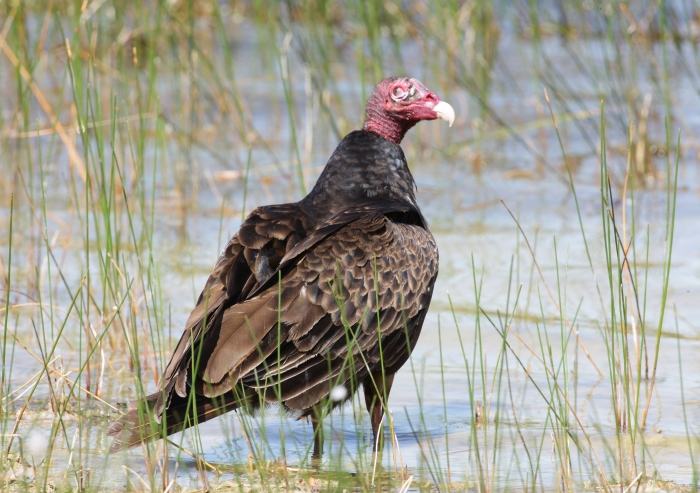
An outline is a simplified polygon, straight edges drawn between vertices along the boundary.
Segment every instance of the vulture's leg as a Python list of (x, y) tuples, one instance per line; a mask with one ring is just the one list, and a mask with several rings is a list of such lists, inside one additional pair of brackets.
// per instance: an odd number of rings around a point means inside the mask
[(323, 449), (323, 431), (322, 418), (321, 414), (322, 410), (320, 407), (315, 407), (311, 415), (311, 421), (313, 430), (314, 440), (314, 445), (313, 450), (312, 459), (320, 459), (322, 455)]
[(383, 446), (383, 437), (380, 433), (380, 427), (385, 410), (384, 403), (388, 401), (389, 395), (395, 374), (387, 374), (383, 375), (380, 373), (367, 378), (363, 383), (366, 407), (370, 415), (374, 440), (374, 446), (377, 450), (381, 450)]

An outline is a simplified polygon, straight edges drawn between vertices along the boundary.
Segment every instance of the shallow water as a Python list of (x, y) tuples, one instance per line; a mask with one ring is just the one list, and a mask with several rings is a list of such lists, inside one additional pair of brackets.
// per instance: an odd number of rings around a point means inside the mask
[[(615, 180), (616, 214), (621, 214), (621, 185), (625, 162), (627, 108), (617, 100), (627, 85), (652, 96), (649, 140), (662, 147), (666, 142), (657, 57), (669, 49), (666, 72), (673, 106), (672, 141), (679, 130), (682, 138), (672, 270), (655, 386), (646, 429), (636, 437), (646, 446), (638, 458), (647, 474), (684, 484), (692, 481), (686, 424), (697, 449), (700, 383), (700, 304), (700, 259), (698, 141), (700, 107), (693, 51), (685, 44), (678, 51), (662, 44), (623, 47), (622, 59), (635, 58), (636, 74), (611, 81), (604, 69), (611, 59), (611, 45), (601, 36), (570, 40), (547, 37), (540, 46), (506, 29), (498, 42), (498, 54), (485, 95), (493, 114), (482, 114), (467, 87), (428, 73), (425, 81), (458, 111), (456, 128), (424, 123), (410, 133), (404, 146), (418, 186), (418, 199), (440, 247), (440, 274), (429, 315), (411, 361), (397, 376), (389, 402), (398, 446), (385, 451), (384, 463), (430, 482), (456, 481), (474, 484), (479, 466), (497, 489), (514, 488), (531, 481), (531, 456), (540, 454), (535, 483), (557, 486), (561, 467), (553, 439), (550, 407), (537, 389), (548, 391), (547, 373), (540, 359), (539, 337), (549, 336), (557, 366), (562, 335), (576, 321), (567, 353), (568, 387), (579, 422), (572, 424), (572, 434), (586, 442), (580, 457), (572, 446), (573, 475), (578, 484), (599, 479), (589, 463), (608, 464), (611, 444), (625, 441), (616, 433), (604, 327), (610, 315), (601, 226), (598, 153), (600, 96), (607, 97), (608, 159)], [(173, 345), (221, 246), (240, 223), (244, 194), (243, 177), (247, 151), (210, 107), (197, 114), (197, 144), (176, 143), (177, 126), (188, 124), (175, 96), (190, 87), (183, 73), (158, 81), (164, 115), (175, 122), (160, 143), (146, 141), (146, 177), (159, 152), (165, 154), (144, 190), (155, 198), (154, 252), (168, 333), (162, 334), (165, 351)], [(244, 208), (300, 198), (283, 93), (273, 65), (240, 64), (237, 83), (259, 134), (270, 136), (270, 145), (253, 147)], [(48, 155), (46, 173), (49, 228), (65, 278), (54, 291), (57, 312), (65, 311), (71, 296), (61, 283), (76, 288), (86, 271), (80, 225), (64, 181), (68, 175), (65, 156), (52, 136), (31, 139), (37, 153)], [(635, 192), (637, 231), (649, 231), (649, 261), (646, 299), (647, 343), (653, 344), (660, 307), (665, 241), (664, 156), (650, 159), (659, 172), (646, 189)], [(371, 461), (369, 424), (359, 401), (334, 413), (326, 424), (329, 438), (325, 466), (330, 470), (367, 471)], [(252, 438), (267, 459), (284, 458), (289, 465), (306, 460), (312, 438), (310, 425), (279, 414), (274, 408), (254, 420)], [(123, 487), (125, 463), (138, 475), (148, 475), (140, 449), (105, 459), (104, 419), (95, 419), (79, 428), (67, 418), (65, 435), (90, 445), (83, 452), (98, 484)], [(337, 140), (318, 107), (306, 107), (307, 90), (301, 82), (294, 87), (306, 189), (310, 187)], [(238, 417), (231, 415), (200, 426), (204, 460), (219, 464), (246, 464), (250, 452)], [(14, 237), (13, 265), (20, 276), (10, 302), (17, 305), (31, 299), (33, 265), (48, 276), (46, 257), (37, 246), (42, 230), (33, 225)], [(22, 346), (32, 347), (35, 313), (17, 308), (15, 353), (10, 388), (17, 389), (41, 368)], [(576, 96), (553, 100), (568, 155), (578, 160), (573, 176), (593, 265), (589, 267), (572, 193), (567, 185), (560, 150), (543, 97), (544, 87)], [(344, 131), (359, 124), (360, 84), (339, 60), (332, 68), (343, 83), (333, 87), (334, 109)], [(134, 394), (125, 355), (106, 352), (108, 377), (101, 398), (111, 403)], [(26, 423), (18, 430), (24, 441), (49, 429), (54, 415), (46, 412), (49, 387), (42, 383), (34, 396)], [(253, 60), (262, 48), (250, 39), (257, 27), (245, 21), (236, 33), (235, 60)], [(67, 327), (58, 351), (67, 370), (78, 367), (77, 324)], [(499, 371), (504, 338), (486, 318), (497, 321), (511, 311), (520, 288), (515, 318), (508, 325), (506, 371)], [(194, 461), (186, 458), (175, 465), (184, 484), (200, 484)], [(51, 469), (59, 477), (73, 459), (59, 443)], [(5, 139), (3, 165), (27, 155), (9, 139)], [(27, 201), (18, 200), (18, 214), (34, 225)], [(290, 63), (290, 72), (299, 81), (305, 78), (303, 63)], [(402, 53), (421, 55), (418, 43), (405, 42)], [(3, 201), (0, 219), (3, 229), (9, 224), (9, 209)], [(1, 91), (10, 91), (13, 79), (0, 75)], [(477, 400), (486, 422), (474, 427)], [(154, 389), (157, 371), (150, 368), (145, 384)], [(420, 58), (415, 64), (420, 78), (429, 70)], [(474, 278), (482, 286), (478, 307), (475, 298)], [(584, 60), (591, 71), (583, 72), (572, 54)], [(474, 349), (480, 338), (483, 367)], [(476, 462), (477, 451), (489, 459), (480, 466)], [(63, 71), (65, 61), (57, 57), (55, 70)], [(3, 266), (8, 242), (2, 234)], [(510, 126), (510, 132), (494, 120), (494, 115)], [(612, 467), (610, 479), (625, 475)], [(40, 190), (40, 179), (25, 186)], [(645, 396), (650, 383), (643, 382), (641, 393)], [(12, 128), (8, 110), (4, 128)], [(537, 262), (535, 266), (527, 243), (532, 246)], [(94, 259), (89, 268), (98, 274)]]

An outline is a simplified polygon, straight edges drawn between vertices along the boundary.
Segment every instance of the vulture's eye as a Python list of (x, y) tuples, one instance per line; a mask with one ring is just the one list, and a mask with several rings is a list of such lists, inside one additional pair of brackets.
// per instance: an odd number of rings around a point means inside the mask
[(408, 91), (403, 88), (404, 87), (398, 86), (392, 90), (391, 97), (393, 100), (397, 102), (405, 100), (409, 95), (411, 90), (415, 91), (412, 86)]

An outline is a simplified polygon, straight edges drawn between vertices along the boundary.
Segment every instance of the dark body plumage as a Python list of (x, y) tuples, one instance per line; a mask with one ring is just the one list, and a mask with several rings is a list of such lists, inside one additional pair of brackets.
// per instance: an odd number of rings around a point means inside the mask
[[(113, 424), (110, 433), (117, 436), (112, 449), (117, 449), (175, 432), (239, 407), (251, 409), (267, 402), (279, 402), (298, 416), (311, 416), (328, 404), (329, 391), (339, 384), (349, 389), (348, 398), (362, 384), (375, 433), (382, 415), (382, 401), (388, 393), (394, 373), (406, 362), (418, 338), (431, 298), (438, 269), (438, 250), (416, 203), (414, 182), (401, 147), (362, 129), (348, 134), (334, 151), (313, 190), (300, 202), (255, 208), (226, 247), (209, 278), (161, 380), (159, 391), (143, 400), (140, 406)], [(158, 419), (159, 425), (143, 418), (145, 406)]]

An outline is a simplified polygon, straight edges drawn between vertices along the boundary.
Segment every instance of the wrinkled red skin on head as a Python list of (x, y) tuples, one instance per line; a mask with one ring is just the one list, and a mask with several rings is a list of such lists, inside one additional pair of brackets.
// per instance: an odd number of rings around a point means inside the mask
[[(433, 108), (440, 100), (437, 96), (416, 79), (405, 77), (400, 78), (388, 78), (377, 84), (373, 93), (368, 100), (366, 108), (366, 117), (363, 129), (375, 133), (389, 141), (399, 144), (408, 130), (421, 120), (433, 120), (439, 117)], [(405, 94), (406, 98), (399, 98)]]

